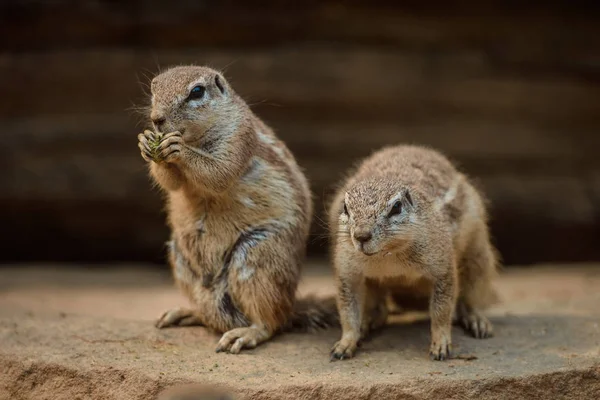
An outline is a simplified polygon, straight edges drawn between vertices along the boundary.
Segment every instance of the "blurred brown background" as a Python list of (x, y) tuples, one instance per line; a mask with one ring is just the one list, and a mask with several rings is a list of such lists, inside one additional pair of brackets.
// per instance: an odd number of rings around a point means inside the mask
[[(139, 0), (127, 2), (81, 1), (0, 1), (0, 118), (2, 128), (0, 154), (0, 218), (1, 224), (0, 261), (105, 261), (109, 260), (162, 261), (163, 244), (167, 237), (160, 194), (152, 189), (136, 145), (136, 135), (144, 126), (129, 108), (144, 101), (143, 86), (161, 68), (176, 64), (198, 63), (224, 69), (234, 87), (288, 144), (310, 177), (318, 212), (336, 180), (357, 160), (383, 145), (407, 142), (427, 144), (443, 150), (480, 182), (491, 201), (492, 232), (506, 263), (600, 260), (600, 5), (599, 1), (493, 2), (461, 1), (401, 2), (303, 1), (293, 7), (286, 2), (166, 1)], [(310, 255), (324, 254), (327, 248), (321, 225), (315, 223)]]

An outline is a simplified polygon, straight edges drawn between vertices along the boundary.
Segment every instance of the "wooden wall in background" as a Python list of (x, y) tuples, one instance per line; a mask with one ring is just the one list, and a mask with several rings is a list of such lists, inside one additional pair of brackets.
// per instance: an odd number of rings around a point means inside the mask
[[(0, 152), (0, 219), (4, 236), (0, 244), (0, 260), (160, 260), (167, 235), (159, 192), (152, 190), (136, 145), (136, 135), (145, 124), (128, 108), (144, 100), (142, 87), (157, 70), (174, 64), (197, 63), (223, 68), (232, 85), (289, 145), (311, 180), (318, 213), (335, 183), (353, 163), (381, 146), (403, 142), (428, 144), (446, 152), (480, 183), (491, 201), (492, 230), (506, 263), (600, 260), (600, 5), (596, 2), (545, 2), (544, 6), (505, 1), (488, 8), (475, 1), (447, 2), (403, 2), (403, 9), (391, 2), (303, 1), (295, 9), (273, 0), (254, 5), (244, 2), (195, 1), (165, 2), (142, 0), (126, 2), (87, 1), (0, 2), (0, 125), (2, 129)], [(312, 255), (327, 251), (322, 227), (316, 222), (310, 247)]]

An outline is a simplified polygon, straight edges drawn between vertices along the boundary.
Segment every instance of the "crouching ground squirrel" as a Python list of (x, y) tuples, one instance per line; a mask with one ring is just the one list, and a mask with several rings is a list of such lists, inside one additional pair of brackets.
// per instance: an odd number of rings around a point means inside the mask
[(151, 83), (151, 120), (155, 131), (148, 130), (137, 136), (142, 157), (149, 163), (151, 175), (167, 196), (168, 223), (172, 231), (169, 253), (169, 259), (176, 282), (192, 303), (192, 309), (179, 308), (168, 311), (156, 322), (159, 328), (180, 325), (203, 325), (223, 333), (216, 350), (237, 353), (243, 348), (253, 348), (283, 328), (313, 328), (325, 326), (337, 319), (334, 300), (317, 303), (308, 299), (296, 302), (295, 298), (312, 212), (312, 202), (307, 181), (289, 150), (234, 91), (221, 74), (213, 69), (197, 66), (173, 67), (155, 77)]
[(365, 160), (337, 193), (331, 206), (329, 220), (333, 249), (333, 258), (338, 289), (338, 305), (343, 331), (341, 339), (331, 350), (332, 360), (352, 357), (359, 341), (372, 329), (382, 326), (387, 318), (386, 296), (409, 299), (415, 304), (422, 300), (429, 309), (431, 320), (431, 357), (436, 360), (443, 360), (450, 356), (451, 344), (451, 323), (453, 311), (464, 328), (478, 339), (492, 336), (492, 325), (480, 311), (496, 299), (491, 282), (496, 273), (496, 253), (490, 242), (485, 206), (481, 196), (464, 175), (456, 170), (444, 156), (433, 150), (414, 146), (397, 146), (380, 150)]

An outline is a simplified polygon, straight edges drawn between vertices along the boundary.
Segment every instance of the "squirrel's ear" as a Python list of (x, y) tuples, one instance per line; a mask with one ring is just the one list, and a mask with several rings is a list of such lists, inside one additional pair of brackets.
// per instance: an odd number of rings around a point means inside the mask
[(414, 204), (411, 196), (409, 191), (407, 190), (405, 193), (404, 198), (405, 198), (407, 203), (412, 207), (414, 207)]
[(221, 94), (225, 94), (226, 92), (225, 84), (224, 83), (224, 79), (218, 74), (216, 74), (214, 79), (215, 83), (215, 84), (221, 93)]

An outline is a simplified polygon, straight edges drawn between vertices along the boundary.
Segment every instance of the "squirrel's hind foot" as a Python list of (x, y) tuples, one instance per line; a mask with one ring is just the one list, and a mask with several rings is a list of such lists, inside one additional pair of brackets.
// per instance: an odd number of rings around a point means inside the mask
[(481, 339), (488, 338), (493, 336), (493, 327), (491, 322), (483, 315), (478, 312), (474, 311), (470, 313), (464, 314), (459, 316), (458, 320), (463, 329), (471, 335), (476, 338)]
[(267, 340), (272, 336), (267, 329), (254, 326), (249, 327), (236, 328), (224, 333), (217, 346), (216, 352), (228, 352), (231, 354), (238, 354), (243, 349), (253, 349), (259, 344)]
[(193, 310), (189, 309), (181, 308), (177, 308), (166, 311), (156, 322), (155, 326), (160, 329), (168, 327), (177, 326), (185, 326), (204, 325), (200, 319)]

